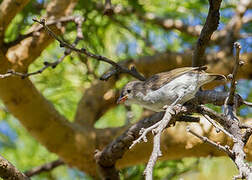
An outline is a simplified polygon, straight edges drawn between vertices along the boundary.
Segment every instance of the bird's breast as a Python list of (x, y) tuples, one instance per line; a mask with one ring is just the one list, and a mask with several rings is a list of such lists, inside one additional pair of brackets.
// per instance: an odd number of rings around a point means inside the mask
[(195, 94), (198, 90), (200, 86), (197, 82), (196, 78), (191, 75), (185, 74), (183, 75), (178, 77), (154, 91), (151, 90), (147, 91), (146, 95), (143, 99), (144, 101), (152, 103), (162, 102), (166, 102), (168, 105), (175, 101), (178, 97), (182, 97), (182, 102), (179, 103), (183, 103), (193, 98)]
[(148, 109), (149, 109), (153, 110), (157, 112), (159, 111), (163, 111), (163, 107), (166, 105), (170, 105), (174, 102), (179, 98), (181, 99), (177, 102), (180, 104), (183, 104), (191, 99), (195, 97), (195, 95), (199, 88), (202, 84), (200, 75), (195, 73), (194, 74), (188, 73), (185, 74), (180, 76), (160, 87), (159, 89), (155, 90), (148, 89), (145, 94), (138, 94), (138, 101), (137, 103)]

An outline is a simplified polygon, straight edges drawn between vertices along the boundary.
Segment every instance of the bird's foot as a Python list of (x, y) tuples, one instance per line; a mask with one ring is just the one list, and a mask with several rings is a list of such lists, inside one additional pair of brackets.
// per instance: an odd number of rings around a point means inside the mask
[(168, 112), (172, 115), (175, 115), (176, 113), (173, 109), (173, 107), (168, 105), (166, 105), (162, 108), (166, 111), (170, 111)]
[(166, 105), (162, 108), (166, 111), (169, 107), (170, 108), (169, 111), (172, 115), (176, 115), (178, 111), (179, 112), (182, 110), (183, 106), (182, 104), (177, 104), (173, 106)]
[(180, 112), (182, 109), (183, 105), (181, 104), (176, 104), (173, 108), (174, 111), (176, 112)]

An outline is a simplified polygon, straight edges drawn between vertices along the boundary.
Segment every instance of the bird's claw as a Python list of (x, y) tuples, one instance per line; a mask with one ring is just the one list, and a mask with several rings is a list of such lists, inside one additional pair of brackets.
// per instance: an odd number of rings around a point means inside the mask
[[(171, 108), (170, 108), (169, 112), (173, 115), (176, 115), (178, 111), (179, 112), (183, 109), (183, 105), (181, 104), (177, 104), (175, 105)], [(171, 106), (165, 105), (163, 108), (165, 111)]]
[(183, 106), (181, 105), (183, 104), (176, 104), (173, 108), (174, 111), (177, 112), (181, 111)]
[[(162, 108), (166, 111), (168, 110), (169, 112), (170, 114), (175, 115), (176, 113), (172, 107), (171, 109), (171, 106), (166, 105)], [(168, 108), (169, 108), (170, 109), (168, 109)]]

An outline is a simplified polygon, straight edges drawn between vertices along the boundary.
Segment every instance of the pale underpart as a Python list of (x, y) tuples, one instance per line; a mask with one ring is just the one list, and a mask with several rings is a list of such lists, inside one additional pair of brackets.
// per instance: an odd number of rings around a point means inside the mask
[(148, 90), (145, 96), (142, 92), (140, 92), (136, 93), (136, 98), (135, 100), (126, 102), (126, 104), (138, 104), (146, 108), (157, 112), (164, 111), (164, 106), (166, 105), (170, 105), (174, 102), (179, 98), (179, 100), (175, 103), (179, 104), (183, 104), (191, 99), (195, 97), (196, 92), (198, 91), (201, 86), (209, 82), (210, 82), (216, 78), (215, 76), (210, 76), (206, 73), (194, 73), (189, 72), (177, 77), (168, 83), (157, 90), (151, 91), (153, 90)]

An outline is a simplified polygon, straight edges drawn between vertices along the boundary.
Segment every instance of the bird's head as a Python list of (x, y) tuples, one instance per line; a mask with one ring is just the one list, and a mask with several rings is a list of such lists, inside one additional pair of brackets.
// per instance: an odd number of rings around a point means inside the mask
[(129, 104), (133, 103), (136, 99), (136, 95), (142, 88), (142, 82), (140, 81), (132, 81), (128, 83), (123, 87), (123, 88), (120, 94), (120, 96), (117, 101), (117, 103), (124, 103)]

